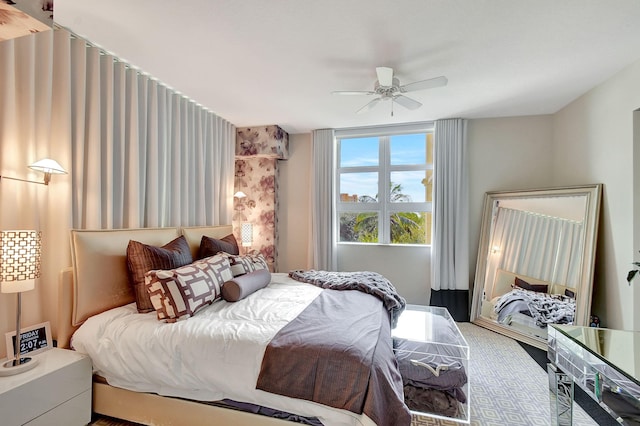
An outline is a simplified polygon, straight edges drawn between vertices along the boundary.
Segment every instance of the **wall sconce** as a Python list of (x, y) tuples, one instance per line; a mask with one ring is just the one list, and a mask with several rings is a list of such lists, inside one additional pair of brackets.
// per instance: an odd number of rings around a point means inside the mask
[(22, 292), (35, 289), (35, 279), (40, 277), (41, 232), (33, 230), (12, 230), (10, 231), (0, 231), (0, 293), (17, 293), (16, 334), (14, 349), (14, 359), (6, 362), (0, 367), (0, 376), (8, 376), (28, 371), (37, 365), (37, 359), (28, 357), (21, 357), (20, 352), (21, 300)]
[(46, 158), (29, 165), (28, 167), (33, 170), (39, 171), (44, 173), (44, 178), (43, 182), (36, 181), (17, 178), (5, 176), (0, 176), (0, 180), (4, 178), (12, 180), (48, 185), (51, 179), (51, 174), (68, 174), (61, 165), (54, 160)]
[(241, 242), (242, 246), (247, 248), (246, 250), (248, 251), (248, 246), (249, 248), (252, 244), (253, 238), (253, 230), (252, 223), (248, 222), (245, 222), (241, 224)]
[(234, 197), (239, 199), (244, 198), (247, 196), (244, 192), (240, 191), (237, 191), (234, 195)]

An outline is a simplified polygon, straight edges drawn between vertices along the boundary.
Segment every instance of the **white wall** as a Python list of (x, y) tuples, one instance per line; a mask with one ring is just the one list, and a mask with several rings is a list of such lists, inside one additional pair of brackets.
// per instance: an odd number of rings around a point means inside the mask
[(289, 160), (278, 162), (279, 176), (277, 223), (278, 241), (278, 272), (287, 272), (293, 269), (306, 269), (310, 266), (308, 262), (308, 244), (310, 232), (310, 180), (311, 152), (311, 134), (291, 134), (289, 138)]
[(430, 298), (430, 247), (422, 246), (399, 246), (355, 244), (338, 244), (338, 269), (342, 271), (360, 271), (367, 270), (377, 272), (383, 275), (393, 283), (399, 294), (406, 299), (406, 303), (428, 305)]
[(640, 165), (634, 158), (638, 150), (634, 146), (633, 111), (640, 107), (640, 62), (637, 62), (579, 98), (554, 115), (554, 170), (556, 179), (572, 183), (604, 183), (597, 253), (592, 312), (600, 316), (604, 326), (611, 328), (633, 329), (640, 330), (640, 317), (634, 317), (634, 305), (640, 301), (640, 291), (635, 290), (640, 284), (640, 279), (631, 287), (626, 284), (626, 274), (634, 260), (639, 260), (640, 241), (633, 235), (639, 224), (638, 211), (634, 212), (634, 201), (640, 198), (640, 188), (634, 186), (634, 172)]

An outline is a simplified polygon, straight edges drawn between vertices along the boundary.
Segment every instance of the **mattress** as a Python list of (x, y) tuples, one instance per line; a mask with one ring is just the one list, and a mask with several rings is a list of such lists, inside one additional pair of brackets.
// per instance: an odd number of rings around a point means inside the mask
[(366, 416), (308, 401), (291, 398), (257, 390), (256, 384), (266, 346), (276, 333), (301, 313), (323, 290), (312, 285), (292, 280), (285, 274), (272, 274), (272, 281), (267, 287), (235, 303), (219, 301), (200, 311), (190, 319), (171, 324), (158, 321), (155, 313), (139, 314), (134, 303), (106, 311), (90, 318), (73, 334), (71, 348), (91, 356), (95, 373), (105, 378), (110, 385), (134, 391), (205, 401), (214, 401), (228, 399), (255, 404), (307, 417), (317, 417), (324, 425), (373, 425), (372, 421)]

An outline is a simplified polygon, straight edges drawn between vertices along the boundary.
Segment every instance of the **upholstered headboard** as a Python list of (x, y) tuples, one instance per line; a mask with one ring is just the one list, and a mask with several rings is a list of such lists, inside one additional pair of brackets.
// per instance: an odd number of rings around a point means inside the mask
[(71, 243), (72, 266), (61, 271), (59, 283), (59, 320), (57, 337), (59, 346), (66, 347), (73, 331), (91, 316), (134, 301), (134, 294), (129, 284), (126, 260), (126, 250), (130, 240), (135, 240), (149, 245), (162, 246), (182, 234), (186, 237), (193, 255), (197, 253), (203, 234), (215, 238), (221, 238), (232, 233), (231, 225), (173, 228), (151, 228), (112, 230), (71, 230)]
[(550, 283), (539, 279), (527, 276), (522, 274), (518, 274), (501, 269), (497, 269), (492, 291), (490, 295), (487, 295), (487, 299), (489, 300), (507, 293), (507, 292), (511, 291), (516, 277), (528, 282), (528, 283), (543, 284), (547, 284), (549, 288), (548, 294), (564, 294), (566, 289), (568, 289), (575, 293), (577, 293), (576, 289), (559, 284)]

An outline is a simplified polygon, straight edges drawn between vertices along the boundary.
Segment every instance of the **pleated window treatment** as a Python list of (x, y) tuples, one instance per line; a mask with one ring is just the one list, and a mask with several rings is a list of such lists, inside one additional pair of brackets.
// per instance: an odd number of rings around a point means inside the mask
[(496, 269), (501, 269), (572, 287), (576, 287), (580, 279), (584, 233), (583, 223), (509, 208), (499, 207), (494, 220), (489, 257), (491, 261), (487, 273), (487, 277), (494, 277)]
[[(68, 246), (70, 228), (113, 228), (228, 224), (232, 218), (235, 144), (235, 129), (233, 125), (156, 81), (71, 35), (68, 31), (57, 29), (0, 42), (0, 175), (42, 181), (42, 174), (29, 170), (26, 165), (46, 157), (54, 158), (68, 171), (69, 175), (55, 175), (48, 187), (3, 179), (0, 184), (0, 229), (38, 229), (43, 232), (42, 283), (55, 283), (61, 269), (71, 264)], [(45, 306), (38, 311), (43, 317), (26, 317), (25, 321), (33, 323), (56, 317), (57, 292), (54, 285), (38, 286), (32, 297), (39, 297)], [(0, 312), (6, 308), (0, 300)]]
[(335, 235), (335, 211), (333, 191), (335, 179), (335, 137), (333, 129), (322, 129), (312, 131), (312, 148), (311, 183), (311, 216), (310, 257), (309, 262), (314, 269), (335, 271), (337, 267), (336, 240)]
[(71, 136), (72, 216), (74, 228), (114, 228), (206, 225), (231, 223), (235, 145), (235, 127), (198, 104), (95, 47), (88, 46), (84, 40), (72, 37), (66, 31), (58, 30), (54, 58), (68, 57), (68, 73), (64, 73), (70, 80)]
[(435, 125), (433, 196), (433, 210), (431, 260), (431, 289), (436, 290), (469, 290), (469, 220), (468, 216), (469, 204), (468, 196), (467, 121), (462, 119), (436, 120)]

